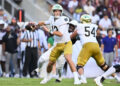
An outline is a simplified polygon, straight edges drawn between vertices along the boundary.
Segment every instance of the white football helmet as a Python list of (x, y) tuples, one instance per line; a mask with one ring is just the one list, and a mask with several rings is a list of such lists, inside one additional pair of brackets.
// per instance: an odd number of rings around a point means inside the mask
[(92, 18), (91, 17), (89, 14), (83, 14), (80, 18), (81, 23), (91, 23)]
[(54, 6), (53, 4), (52, 11), (53, 16), (54, 14), (55, 9), (56, 10), (60, 10), (61, 12), (60, 16), (55, 16), (53, 17), (58, 18), (62, 15), (63, 11), (63, 7), (61, 5), (57, 4), (55, 4)]

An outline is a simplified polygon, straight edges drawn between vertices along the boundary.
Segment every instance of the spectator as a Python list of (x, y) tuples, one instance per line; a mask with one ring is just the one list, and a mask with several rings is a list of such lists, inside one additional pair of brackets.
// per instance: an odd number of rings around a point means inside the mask
[(106, 30), (112, 26), (111, 20), (109, 19), (107, 14), (105, 14), (103, 18), (99, 21), (99, 26), (102, 30)]
[(92, 23), (97, 24), (98, 24), (98, 23), (100, 19), (99, 15), (94, 11), (92, 13)]
[(40, 48), (40, 44), (38, 36), (38, 31), (35, 30), (35, 25), (33, 24), (28, 24), (26, 27), (27, 30), (26, 31), (22, 40), (22, 41), (27, 43), (26, 47), (25, 56), (25, 61), (23, 69), (23, 76), (26, 77), (27, 76), (27, 72), (29, 72), (31, 78), (32, 77), (34, 76), (30, 73), (33, 71), (33, 70), (37, 68), (37, 64), (38, 54), (38, 48)]
[(118, 13), (117, 18), (115, 18), (114, 17), (113, 22), (116, 28), (120, 29), (120, 13)]
[(113, 13), (119, 13), (120, 11), (120, 2), (119, 4), (117, 0), (115, 0), (111, 6), (112, 8)]
[(94, 8), (91, 4), (91, 2), (92, 1), (88, 0), (86, 4), (86, 5), (83, 6), (84, 11), (90, 15), (92, 15), (92, 12), (95, 11), (95, 6)]
[(71, 0), (70, 2), (69, 0), (68, 7), (69, 11), (72, 15), (75, 9), (78, 5), (78, 1), (76, 0)]
[(108, 17), (109, 17), (111, 20), (113, 16), (112, 7), (108, 7), (107, 12)]
[(108, 7), (109, 5), (109, 0), (104, 0), (105, 6)]
[(19, 24), (18, 26), (17, 21), (15, 17), (13, 17), (10, 24), (9, 25), (12, 29), (13, 31), (17, 32), (18, 30), (19, 28), (20, 30)]
[(9, 23), (8, 16), (7, 14), (4, 14), (3, 18), (4, 22), (8, 24)]
[(58, 0), (57, 3), (63, 6), (63, 8), (67, 9), (68, 4), (69, 0)]
[(5, 22), (4, 24), (3, 20), (0, 20), (0, 63), (2, 70), (2, 76), (5, 76), (5, 56), (3, 56), (2, 47), (2, 39), (5, 34), (5, 29), (4, 31), (5, 27)]
[(79, 0), (79, 3), (80, 1), (83, 6), (86, 4), (87, 0)]
[(3, 9), (0, 9), (0, 20), (3, 20), (4, 13)]
[(97, 13), (100, 17), (101, 19), (103, 16), (103, 11), (106, 11), (107, 9), (108, 8), (104, 5), (103, 1), (98, 2), (100, 3), (98, 7), (97, 5), (96, 11)]
[(118, 53), (117, 42), (116, 38), (112, 37), (113, 31), (112, 33), (112, 29), (108, 29), (107, 32), (108, 34), (109, 35), (102, 39), (102, 41), (101, 49), (104, 53), (104, 57), (106, 62), (109, 66), (112, 66), (112, 63), (114, 59), (114, 50), (115, 48), (116, 56), (117, 57), (118, 57)]
[(76, 7), (75, 11), (73, 15), (73, 17), (75, 20), (80, 21), (80, 17), (82, 12), (83, 12), (83, 9), (80, 2), (79, 2), (77, 7)]
[(117, 41), (118, 47), (120, 50), (120, 34), (118, 34), (116, 38), (117, 38)]
[(97, 29), (97, 33), (96, 38), (100, 47), (101, 47), (101, 44), (102, 36), (100, 32), (100, 29)]
[(20, 42), (19, 40), (19, 36), (16, 36), (18, 35), (14, 32), (11, 32), (11, 28), (8, 26), (6, 30), (7, 30), (7, 31), (3, 38), (3, 53), (6, 57), (6, 77), (9, 77), (9, 67), (10, 61), (12, 58), (12, 62), (14, 65), (15, 73), (15, 77), (19, 76), (18, 75), (17, 61), (17, 47)]

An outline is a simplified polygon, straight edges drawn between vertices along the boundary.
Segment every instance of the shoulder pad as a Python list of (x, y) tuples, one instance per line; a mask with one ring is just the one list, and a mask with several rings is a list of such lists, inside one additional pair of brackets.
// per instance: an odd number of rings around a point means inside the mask
[(69, 18), (65, 16), (60, 17), (66, 22), (68, 23), (69, 22)]

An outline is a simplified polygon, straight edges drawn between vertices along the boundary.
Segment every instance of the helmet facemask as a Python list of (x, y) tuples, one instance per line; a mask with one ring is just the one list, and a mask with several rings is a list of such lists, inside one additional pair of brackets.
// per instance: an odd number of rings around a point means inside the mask
[[(60, 16), (62, 16), (62, 10), (53, 10), (53, 14), (55, 18), (59, 18)], [(60, 11), (58, 12), (58, 11)], [(57, 12), (55, 13), (55, 12)], [(60, 12), (60, 13), (59, 13)]]

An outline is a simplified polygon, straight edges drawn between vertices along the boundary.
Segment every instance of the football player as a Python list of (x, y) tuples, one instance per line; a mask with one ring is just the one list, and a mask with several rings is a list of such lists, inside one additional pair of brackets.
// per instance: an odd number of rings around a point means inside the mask
[[(111, 67), (103, 74), (95, 79), (94, 80), (98, 86), (103, 86), (102, 83), (107, 77), (114, 73), (119, 73), (120, 71), (120, 64), (116, 64), (118, 65), (115, 65)], [(116, 77), (118, 81), (119, 83), (120, 81), (120, 79), (117, 75)]]
[[(99, 47), (99, 45), (96, 39), (96, 31), (98, 27), (96, 24), (92, 24), (91, 21), (91, 16), (87, 14), (83, 14), (80, 19), (81, 23), (79, 24), (78, 25), (76, 29), (71, 36), (71, 38), (77, 35), (78, 34), (80, 38), (82, 45), (82, 49), (78, 57), (77, 64), (77, 68), (79, 75), (80, 73), (81, 79), (81, 83), (87, 83), (86, 77), (84, 75), (84, 70), (83, 68), (85, 64), (86, 64), (90, 57), (93, 57), (96, 61), (97, 65), (104, 71), (107, 71), (109, 68), (107, 64), (105, 62), (104, 57), (103, 57)], [(114, 76), (116, 77), (115, 73)], [(117, 77), (116, 79), (118, 79)]]
[[(52, 48), (51, 48), (43, 54), (41, 55), (38, 61), (38, 68), (33, 71), (32, 73), (33, 75), (40, 74), (42, 66), (43, 66), (43, 64), (49, 61), (49, 57), (51, 52), (54, 47), (53, 45)], [(56, 79), (56, 82), (61, 82), (62, 78), (61, 77), (62, 68), (63, 68), (66, 60), (65, 59), (63, 53), (58, 59), (56, 62), (56, 69), (57, 73), (59, 76), (60, 77)], [(76, 20), (73, 20), (68, 23), (69, 25), (69, 32), (71, 35), (72, 31), (73, 33), (78, 23)], [(74, 39), (70, 39), (72, 40), (72, 44), (73, 44), (79, 39), (77, 38), (72, 38)], [(43, 28), (48, 28), (44, 26)]]
[(64, 53), (64, 56), (66, 60), (70, 66), (72, 73), (73, 71), (74, 79), (74, 84), (80, 84), (80, 83), (76, 69), (74, 64), (71, 58), (72, 54), (72, 43), (70, 39), (70, 34), (68, 32), (69, 24), (68, 26), (69, 18), (65, 16), (62, 16), (63, 10), (62, 6), (58, 4), (55, 4), (52, 8), (52, 10), (53, 16), (50, 17), (48, 21), (44, 22), (39, 22), (39, 25), (44, 25), (49, 24), (51, 25), (51, 29), (49, 31), (47, 28), (43, 28), (51, 34), (54, 35), (55, 46), (52, 50), (50, 55), (49, 62), (47, 68), (47, 75), (41, 82), (41, 84), (44, 84), (48, 82), (51, 78), (51, 74), (52, 68), (59, 56), (63, 53)]

